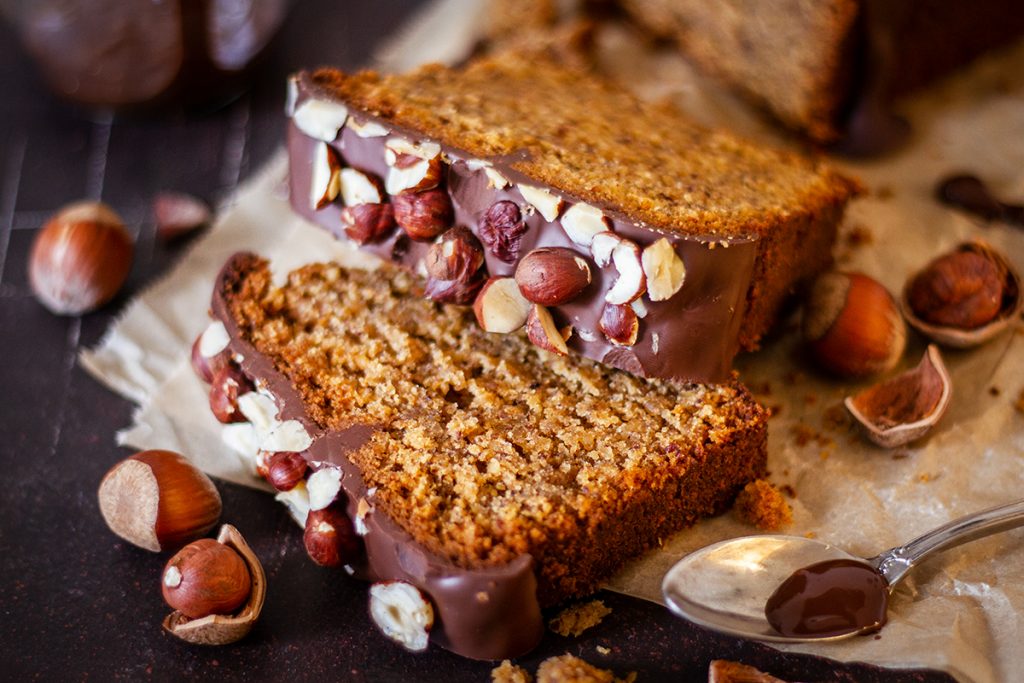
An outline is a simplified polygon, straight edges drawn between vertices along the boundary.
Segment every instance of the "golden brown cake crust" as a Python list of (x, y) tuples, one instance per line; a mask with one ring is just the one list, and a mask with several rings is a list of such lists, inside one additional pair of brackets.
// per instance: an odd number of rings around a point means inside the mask
[(365, 71), (349, 75), (329, 68), (313, 72), (313, 82), (328, 93), (397, 127), (413, 131), (479, 158), (507, 157), (515, 171), (578, 199), (669, 232), (722, 237), (768, 236), (801, 217), (824, 214), (831, 207), (842, 206), (860, 187), (823, 163), (780, 150), (749, 144), (727, 133), (704, 129), (667, 105), (648, 105), (590, 74), (567, 65), (547, 62), (540, 55), (508, 54), (475, 60), (459, 71), (432, 64), (406, 75), (383, 75)]
[(245, 339), (273, 362), (301, 393), (308, 414), (323, 428), (340, 429), (356, 423), (377, 426), (368, 444), (347, 455), (375, 490), (374, 503), (428, 549), (464, 568), (500, 565), (528, 552), (537, 562), (539, 600), (544, 605), (591, 591), (626, 560), (703, 516), (723, 511), (744, 483), (764, 473), (767, 414), (740, 385), (684, 385), (641, 379), (581, 358), (571, 361), (542, 352), (519, 335), (489, 335), (481, 331), (463, 308), (438, 306), (411, 294), (415, 282), (408, 275), (388, 267), (375, 274), (316, 264), (293, 272), (283, 288), (272, 287), (268, 268), (258, 264), (236, 279), (227, 304)]

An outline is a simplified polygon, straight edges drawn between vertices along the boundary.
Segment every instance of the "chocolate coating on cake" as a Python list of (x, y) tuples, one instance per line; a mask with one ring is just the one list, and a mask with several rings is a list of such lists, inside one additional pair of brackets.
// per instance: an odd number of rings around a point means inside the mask
[[(597, 267), (587, 248), (574, 244), (557, 220), (546, 220), (540, 211), (532, 211), (518, 187), (520, 183), (544, 188), (564, 200), (566, 209), (579, 201), (558, 189), (523, 176), (511, 166), (515, 158), (475, 159), (467, 153), (441, 144), (446, 163), (444, 184), (450, 193), (455, 212), (454, 225), (465, 226), (481, 238), (481, 218), (496, 202), (511, 201), (521, 208), (526, 229), (520, 239), (516, 260), (507, 259), (503, 253), (485, 248), (486, 270), (491, 277), (513, 276), (519, 259), (539, 247), (563, 247), (573, 249), (589, 262), (593, 281), (576, 299), (550, 308), (556, 324), (573, 326), (568, 348), (585, 356), (641, 376), (704, 382), (719, 382), (729, 380), (732, 360), (740, 347), (739, 339), (758, 248), (755, 236), (692, 235), (669, 231), (630, 218), (606, 207), (600, 207), (611, 231), (642, 248), (666, 237), (686, 266), (684, 286), (666, 301), (652, 301), (645, 295), (637, 340), (632, 346), (617, 345), (605, 337), (599, 326), (606, 295), (618, 276), (613, 266)], [(313, 180), (313, 157), (322, 143), (304, 134), (293, 122), (289, 124), (287, 141), (290, 159), (290, 195), (294, 211), (344, 240), (340, 201), (315, 210), (308, 201)], [(360, 123), (377, 122), (389, 130), (389, 136), (362, 137), (346, 125), (332, 144), (346, 166), (367, 171), (379, 177), (386, 177), (385, 142), (395, 136), (418, 142), (430, 138), (361, 112), (351, 113)], [(361, 245), (364, 250), (417, 272), (431, 243), (407, 240), (399, 228), (383, 239)], [(298, 106), (309, 99), (326, 98), (305, 75), (298, 80)], [(494, 187), (482, 163), (508, 180), (506, 187)]]

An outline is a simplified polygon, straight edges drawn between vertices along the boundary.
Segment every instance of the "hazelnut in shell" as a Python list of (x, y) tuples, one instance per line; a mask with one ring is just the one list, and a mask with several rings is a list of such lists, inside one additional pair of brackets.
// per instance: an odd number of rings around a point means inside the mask
[(918, 367), (867, 388), (855, 395), (845, 399), (844, 404), (854, 419), (871, 441), (885, 448), (897, 447), (922, 437), (941, 419), (949, 405), (952, 393), (951, 380), (937, 347), (930, 344)]
[(96, 309), (114, 297), (126, 279), (132, 263), (133, 241), (120, 216), (104, 203), (84, 201), (69, 205), (58, 212), (37, 234), (32, 247), (28, 269), (30, 285), (38, 300), (53, 313), (64, 315), (79, 315)]
[(832, 271), (819, 276), (812, 285), (803, 311), (802, 332), (808, 349), (816, 362), (822, 369), (841, 377), (863, 377), (883, 372), (894, 367), (902, 355), (906, 342), (906, 329), (895, 300), (883, 285), (867, 275)]
[(250, 594), (251, 582), (247, 567), (239, 554), (231, 548), (212, 539), (200, 539), (185, 546), (169, 560), (164, 569), (161, 588), (164, 600), (170, 607), (193, 619), (215, 614), (231, 614), (242, 606)]
[(109, 528), (118, 536), (138, 547), (155, 552), (178, 549), (185, 544), (206, 534), (218, 521), (222, 508), (220, 495), (210, 479), (180, 454), (164, 450), (148, 450), (136, 454), (115, 465), (105, 476), (100, 485), (98, 493), (100, 511)]
[[(192, 607), (201, 607), (209, 596), (204, 587), (223, 582), (224, 591), (217, 589), (217, 593), (230, 594), (230, 600), (222, 605), (238, 601), (238, 596), (245, 593), (241, 601), (227, 614), (208, 613), (193, 619), (178, 608), (163, 620), (163, 629), (188, 643), (204, 645), (222, 645), (234, 642), (248, 634), (259, 617), (265, 601), (266, 579), (262, 565), (236, 528), (230, 525), (223, 525), (216, 541), (205, 539), (199, 542), (204, 545), (204, 551), (193, 553), (177, 571), (182, 576), (178, 590), (186, 587), (186, 579), (199, 580), (191, 588), (192, 596), (180, 595), (184, 603)], [(174, 584), (178, 579), (170, 569), (174, 564), (177, 556), (168, 563), (162, 578), (165, 599), (169, 588), (168, 583)], [(226, 552), (211, 552), (209, 544), (221, 545)], [(234, 558), (240, 558), (243, 574)], [(196, 614), (206, 609), (196, 609)], [(205, 590), (197, 589), (202, 584)]]
[(981, 240), (974, 240), (960, 245), (952, 251), (938, 257), (908, 280), (901, 299), (901, 307), (908, 322), (914, 329), (935, 342), (953, 348), (968, 348), (982, 344), (1004, 331), (1019, 315), (1024, 304), (1019, 275), (1006, 258), (994, 248)]

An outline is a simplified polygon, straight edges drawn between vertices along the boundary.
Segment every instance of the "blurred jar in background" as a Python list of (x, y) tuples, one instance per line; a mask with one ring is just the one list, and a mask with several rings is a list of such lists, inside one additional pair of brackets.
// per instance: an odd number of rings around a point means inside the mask
[(0, 5), (19, 31), (23, 44), (36, 61), (43, 76), (58, 95), (88, 105), (132, 108), (179, 104), (189, 107), (219, 105), (243, 91), (253, 66), (283, 22), (291, 0), (0, 0)]

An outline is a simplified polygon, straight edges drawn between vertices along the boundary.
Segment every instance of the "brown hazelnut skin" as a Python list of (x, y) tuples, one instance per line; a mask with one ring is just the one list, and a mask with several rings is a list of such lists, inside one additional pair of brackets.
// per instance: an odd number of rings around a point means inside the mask
[(292, 452), (278, 452), (269, 455), (266, 459), (266, 480), (279, 491), (290, 491), (302, 481), (308, 469), (308, 464), (306, 460), (301, 454)]
[(804, 308), (803, 337), (813, 358), (822, 369), (841, 377), (864, 377), (891, 369), (899, 361), (906, 344), (906, 328), (895, 301), (883, 285), (868, 276), (858, 273), (842, 273), (833, 271), (818, 277), (812, 286)]
[(98, 202), (84, 201), (69, 205), (58, 212), (37, 234), (32, 247), (29, 264), (29, 283), (38, 300), (53, 313), (64, 315), (79, 315), (95, 309), (112, 299), (127, 278), (132, 263), (133, 242), (119, 215), (106, 205)]
[(310, 511), (307, 517), (304, 535), (304, 544), (310, 558), (318, 565), (328, 567), (337, 567), (353, 561), (361, 553), (362, 543), (350, 519), (339, 504), (333, 504), (326, 508)]
[(254, 390), (253, 385), (235, 364), (231, 363), (215, 374), (212, 380), (209, 395), (210, 410), (219, 421), (226, 424), (246, 421), (245, 417), (238, 408), (238, 398), (242, 395)]
[(251, 577), (243, 559), (235, 550), (212, 539), (201, 539), (186, 546), (170, 559), (163, 572), (161, 584), (163, 598), (168, 605), (188, 617), (195, 619), (215, 614), (232, 614), (245, 604), (251, 592)]
[(928, 323), (968, 330), (980, 327), (990, 322), (1002, 311), (1006, 274), (994, 260), (974, 251), (956, 251), (936, 258), (922, 271), (913, 278), (907, 290), (907, 300), (915, 315)]
[(391, 201), (393, 208), (395, 221), (412, 240), (427, 241), (432, 240), (449, 228), (454, 220), (454, 209), (450, 198), (446, 190), (441, 187), (420, 192), (407, 191), (393, 196)]
[(109, 470), (100, 484), (98, 495), (100, 511), (109, 528), (117, 535), (136, 546), (155, 552), (176, 549), (208, 532), (218, 521), (222, 508), (221, 498), (215, 486), (207, 476), (178, 453), (162, 450), (148, 450), (136, 454), (122, 461)]
[(229, 366), (231, 362), (229, 353), (226, 350), (212, 357), (203, 356), (200, 352), (200, 345), (202, 334), (199, 334), (196, 338), (191, 347), (191, 366), (195, 374), (204, 382), (208, 384), (212, 383), (215, 375)]

